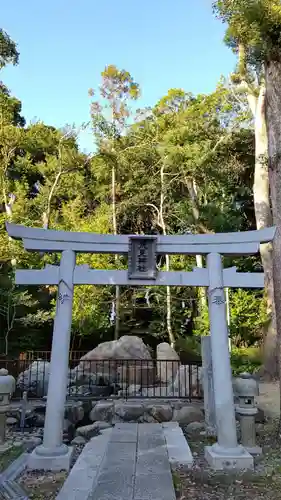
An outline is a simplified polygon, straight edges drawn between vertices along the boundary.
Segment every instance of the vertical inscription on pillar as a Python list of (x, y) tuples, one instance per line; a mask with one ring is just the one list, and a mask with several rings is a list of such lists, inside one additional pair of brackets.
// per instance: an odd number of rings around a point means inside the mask
[(129, 260), (128, 275), (129, 279), (138, 279), (147, 280), (156, 279), (157, 270), (156, 265), (156, 251), (157, 237), (151, 236), (131, 236), (129, 240)]

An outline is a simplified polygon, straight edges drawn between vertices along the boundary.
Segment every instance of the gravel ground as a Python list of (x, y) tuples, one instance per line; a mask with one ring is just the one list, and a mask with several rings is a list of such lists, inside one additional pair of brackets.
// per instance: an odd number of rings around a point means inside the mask
[[(55, 500), (56, 497), (67, 477), (67, 473), (65, 471), (57, 472), (31, 471), (25, 471), (19, 477), (17, 481), (20, 485), (26, 492), (29, 498), (33, 500)], [(74, 465), (84, 446), (80, 445), (74, 447), (74, 450), (71, 468)]]
[(259, 445), (263, 447), (264, 452), (263, 456), (256, 460), (255, 471), (246, 471), (238, 473), (220, 472), (213, 472), (207, 465), (204, 459), (204, 446), (215, 441), (211, 438), (207, 437), (199, 432), (187, 436), (184, 427), (183, 430), (195, 458), (194, 464), (192, 469), (188, 469), (183, 467), (178, 468), (173, 471), (174, 483), (178, 499), (183, 500), (191, 499), (196, 500), (258, 500), (262, 499), (273, 500), (281, 500), (281, 445), (277, 441), (277, 433), (278, 421), (274, 420), (264, 425), (257, 425), (258, 441)]

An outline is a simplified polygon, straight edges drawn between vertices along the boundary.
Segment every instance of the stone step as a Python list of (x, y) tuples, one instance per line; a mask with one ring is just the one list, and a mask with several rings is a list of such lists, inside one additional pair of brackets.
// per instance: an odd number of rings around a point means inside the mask
[(112, 433), (100, 474), (88, 500), (175, 500), (175, 494), (165, 439), (161, 424), (123, 424), (121, 423), (116, 425)]
[[(181, 430), (175, 422), (170, 425), (143, 423), (139, 424), (131, 423), (119, 423), (112, 429), (108, 429), (100, 436), (92, 438), (85, 447), (70, 473), (62, 489), (58, 495), (56, 500), (176, 500), (171, 469), (171, 464), (182, 460), (186, 463), (192, 459), (188, 445), (186, 449), (180, 442), (181, 437), (184, 443), (186, 442)], [(168, 448), (172, 446), (175, 437), (175, 445), (171, 453)], [(188, 455), (188, 461), (184, 453)]]

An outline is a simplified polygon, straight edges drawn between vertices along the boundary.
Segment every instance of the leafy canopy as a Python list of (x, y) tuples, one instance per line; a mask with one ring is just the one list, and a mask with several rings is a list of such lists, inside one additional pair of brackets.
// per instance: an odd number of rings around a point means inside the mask
[(228, 23), (225, 39), (226, 43), (236, 51), (241, 43), (247, 49), (248, 62), (254, 62), (270, 60), (280, 60), (281, 52), (281, 7), (280, 0), (218, 0), (213, 3), (214, 11), (224, 22)]
[(12, 41), (8, 34), (2, 29), (0, 27), (0, 69), (1, 69), (8, 64), (11, 63), (14, 65), (18, 64), (19, 58), (19, 53), (17, 49), (16, 42)]

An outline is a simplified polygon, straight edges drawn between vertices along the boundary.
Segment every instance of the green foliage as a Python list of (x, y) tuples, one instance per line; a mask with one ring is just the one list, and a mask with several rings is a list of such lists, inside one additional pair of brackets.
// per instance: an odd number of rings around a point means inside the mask
[[(252, 190), (254, 163), (254, 135), (243, 107), (221, 81), (213, 94), (195, 96), (181, 89), (170, 89), (154, 108), (145, 110), (133, 121), (129, 104), (138, 98), (140, 90), (130, 73), (109, 64), (102, 73), (102, 82), (91, 108), (93, 131), (97, 147), (94, 156), (87, 156), (79, 151), (76, 131), (68, 128), (60, 130), (40, 122), (26, 126), (21, 113), (21, 104), (2, 84), (0, 88), (0, 256), (1, 276), (0, 315), (1, 347), (8, 333), (9, 351), (16, 349), (50, 349), (56, 294), (56, 287), (34, 287), (27, 290), (15, 287), (12, 278), (15, 265), (20, 268), (41, 268), (47, 263), (58, 264), (59, 255), (42, 255), (24, 252), (21, 242), (9, 241), (4, 222), (9, 221), (35, 227), (104, 233), (141, 234), (163, 234), (163, 217), (167, 234), (206, 233), (255, 229)], [(130, 333), (142, 336), (154, 347), (156, 342), (168, 340), (166, 287), (144, 287), (120, 287), (120, 334)], [(92, 348), (100, 341), (113, 338), (112, 310), (116, 287), (92, 286), (75, 287), (71, 345)], [(178, 349), (182, 356), (197, 357), (201, 351), (198, 336), (209, 333), (207, 308), (201, 309), (198, 291), (187, 287), (171, 287), (171, 316)], [(233, 344), (250, 346), (260, 342), (266, 315), (263, 298), (255, 292), (236, 290), (230, 293), (231, 321), (230, 330)], [(77, 255), (77, 264), (87, 264), (96, 269), (127, 269), (126, 257)], [(170, 270), (191, 270), (197, 264), (194, 257), (173, 256), (170, 260)], [(246, 271), (261, 267), (258, 257), (249, 257), (242, 262)], [(165, 258), (160, 256), (157, 263), (159, 270), (165, 269)], [(6, 62), (18, 62), (13, 58), (6, 56)], [(230, 258), (226, 265), (233, 265), (237, 262)]]
[(236, 347), (232, 348), (231, 355), (231, 363), (232, 367), (233, 375), (236, 376), (244, 372), (253, 373), (257, 373), (262, 365), (262, 359), (261, 348), (252, 346), (247, 348), (243, 347), (238, 348)]
[[(236, 347), (246, 347), (255, 345), (261, 343), (263, 335), (264, 328), (268, 319), (266, 309), (266, 302), (264, 296), (259, 292), (255, 292), (242, 289), (235, 290), (231, 289), (229, 293), (230, 322), (229, 329), (232, 345)], [(196, 318), (194, 332), (195, 335), (208, 335), (210, 331), (209, 322), (208, 310), (207, 306), (201, 311), (201, 314)]]
[(17, 51), (17, 47), (14, 41), (12, 41), (8, 34), (2, 29), (0, 27), (0, 69), (1, 69), (8, 64), (11, 63), (14, 65), (18, 64), (19, 58), (19, 52)]
[(280, 61), (281, 49), (281, 6), (279, 0), (217, 0), (214, 4), (215, 10), (224, 22), (228, 23), (228, 27), (226, 33), (226, 41), (236, 52), (240, 44), (244, 46), (246, 50), (245, 54), (249, 62), (254, 64), (266, 60), (276, 60)]
[(261, 342), (264, 328), (268, 318), (267, 319), (266, 302), (264, 296), (260, 293), (240, 289), (234, 292), (230, 292), (230, 333), (233, 344), (237, 346), (250, 346), (259, 342)]

